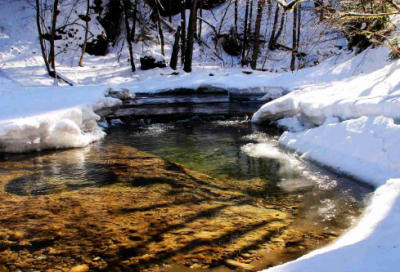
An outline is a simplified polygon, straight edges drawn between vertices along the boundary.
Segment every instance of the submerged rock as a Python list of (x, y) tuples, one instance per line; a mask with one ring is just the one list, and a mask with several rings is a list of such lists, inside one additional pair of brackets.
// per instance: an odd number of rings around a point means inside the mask
[(72, 272), (85, 272), (89, 271), (89, 267), (86, 265), (79, 265), (74, 267), (69, 271)]

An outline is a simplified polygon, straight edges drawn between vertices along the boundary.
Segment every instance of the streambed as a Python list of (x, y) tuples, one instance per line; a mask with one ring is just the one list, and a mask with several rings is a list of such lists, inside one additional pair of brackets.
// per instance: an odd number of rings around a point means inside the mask
[(144, 125), (116, 125), (108, 128), (106, 139), (85, 148), (20, 155), (0, 155), (0, 271), (47, 271), (67, 271), (74, 266), (84, 264), (94, 271), (203, 271), (256, 271), (295, 259), (334, 240), (355, 222), (363, 210), (365, 199), (373, 189), (355, 181), (302, 161), (295, 156), (284, 153), (277, 148), (277, 139), (281, 132), (273, 128), (256, 127), (244, 118), (228, 118), (212, 121), (196, 118), (180, 122)]

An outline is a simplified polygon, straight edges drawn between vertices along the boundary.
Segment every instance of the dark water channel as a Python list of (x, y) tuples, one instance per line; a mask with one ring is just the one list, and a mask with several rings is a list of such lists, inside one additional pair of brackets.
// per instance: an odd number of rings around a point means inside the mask
[[(105, 139), (86, 148), (65, 151), (23, 155), (1, 155), (0, 160), (0, 173), (7, 173), (13, 170), (12, 165), (23, 164), (28, 161), (24, 167), (19, 166), (18, 171), (26, 170), (29, 174), (14, 178), (4, 186), (5, 191), (20, 196), (37, 196), (77, 190), (89, 187), (102, 187), (118, 183), (119, 179), (116, 171), (109, 171), (108, 167), (95, 160), (100, 155), (112, 161), (117, 155), (109, 151), (122, 146), (131, 147), (206, 174), (218, 180), (231, 180), (239, 189), (241, 184), (254, 182), (258, 184), (257, 190), (248, 186), (242, 190), (251, 199), (259, 199), (266, 203), (275, 202), (277, 197), (289, 195), (295, 198), (299, 205), (290, 224), (300, 230), (310, 230), (335, 236), (340, 235), (356, 221), (363, 209), (366, 196), (372, 192), (372, 188), (366, 186), (353, 180), (333, 173), (325, 169), (301, 160), (294, 155), (282, 151), (276, 144), (281, 132), (274, 128), (259, 127), (251, 124), (243, 115), (241, 117), (213, 118), (218, 120), (206, 120), (198, 118), (171, 123), (143, 125), (116, 124), (106, 129), (107, 135)], [(253, 261), (261, 268), (266, 267), (261, 264), (273, 256), (265, 253), (263, 257)], [(189, 265), (184, 263), (172, 268), (168, 271), (185, 271)], [(301, 255), (297, 253), (286, 258), (281, 258), (278, 263), (292, 259)], [(228, 268), (219, 268), (214, 271), (227, 271)], [(191, 268), (203, 268), (195, 266)]]

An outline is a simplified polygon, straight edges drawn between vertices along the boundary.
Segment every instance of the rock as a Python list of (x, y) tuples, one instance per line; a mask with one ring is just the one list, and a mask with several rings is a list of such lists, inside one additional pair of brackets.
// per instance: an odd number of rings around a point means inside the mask
[(133, 100), (135, 97), (135, 95), (131, 93), (128, 89), (124, 88), (120, 89), (116, 89), (108, 88), (105, 92), (105, 96), (119, 99), (125, 101)]
[(109, 46), (107, 38), (103, 35), (98, 35), (97, 38), (96, 38), (91, 41), (87, 43), (86, 51), (84, 51), (90, 55), (99, 56), (105, 56), (108, 52), (108, 46)]
[(141, 69), (143, 70), (147, 70), (157, 68), (163, 68), (167, 67), (164, 57), (160, 54), (151, 51), (147, 51), (143, 53), (140, 59), (141, 65)]
[(230, 30), (229, 35), (227, 35), (224, 39), (222, 43), (223, 48), (226, 53), (231, 56), (238, 56), (241, 54), (242, 50), (242, 44), (238, 38), (238, 35), (233, 27)]
[(226, 265), (230, 266), (236, 269), (236, 268), (241, 269), (246, 271), (250, 271), (252, 270), (250, 265), (242, 263), (239, 262), (231, 259), (226, 259), (228, 260), (225, 260)]
[(198, 93), (217, 93), (224, 94), (228, 93), (228, 91), (229, 87), (225, 85), (221, 84), (201, 84), (197, 90), (195, 91)]
[(281, 96), (286, 93), (284, 89), (281, 87), (254, 87), (250, 88), (245, 88), (241, 89), (235, 88), (229, 88), (229, 90), (228, 90), (230, 98), (234, 99), (243, 100), (272, 100), (277, 98)]
[(86, 265), (79, 265), (74, 267), (69, 271), (72, 272), (85, 272), (89, 271), (89, 267)]

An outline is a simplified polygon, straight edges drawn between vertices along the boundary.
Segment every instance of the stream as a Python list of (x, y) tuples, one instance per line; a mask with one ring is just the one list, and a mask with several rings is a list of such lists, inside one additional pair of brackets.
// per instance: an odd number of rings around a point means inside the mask
[[(84, 148), (16, 155), (0, 154), (0, 266), (13, 271), (44, 271), (48, 269), (64, 271), (76, 265), (85, 264), (93, 271), (250, 271), (256, 271), (293, 260), (311, 251), (331, 243), (357, 221), (373, 188), (319, 166), (302, 160), (295, 155), (281, 150), (277, 145), (281, 131), (272, 127), (261, 127), (251, 124), (247, 116), (250, 105), (246, 105), (241, 116), (239, 106), (229, 115), (219, 110), (217, 115), (185, 114), (179, 118), (174, 112), (174, 122), (153, 123), (129, 118), (129, 124), (112, 121), (113, 125), (106, 128), (107, 138)], [(222, 99), (220, 103), (229, 103)]]

